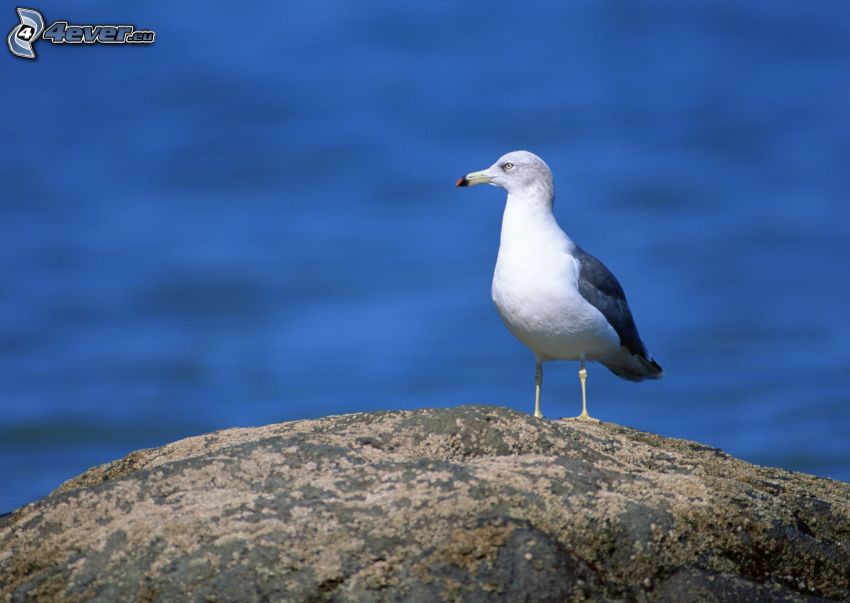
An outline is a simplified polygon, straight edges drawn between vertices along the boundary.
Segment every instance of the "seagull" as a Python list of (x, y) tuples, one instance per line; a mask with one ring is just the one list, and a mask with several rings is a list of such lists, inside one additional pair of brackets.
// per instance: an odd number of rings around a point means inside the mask
[(486, 183), (501, 188), (508, 193), (503, 217), (499, 250), (492, 283), (491, 294), (499, 315), (511, 333), (533, 352), (536, 360), (534, 417), (543, 418), (540, 407), (544, 362), (555, 360), (580, 360), (579, 378), (582, 392), (582, 412), (575, 420), (599, 422), (588, 414), (586, 394), (586, 361), (598, 362), (623, 379), (638, 381), (663, 377), (663, 370), (650, 354), (641, 339), (621, 285), (604, 264), (578, 246), (559, 226), (553, 213), (554, 185), (551, 170), (540, 157), (527, 151), (514, 151), (503, 156), (489, 168), (467, 174), (456, 181), (457, 188)]

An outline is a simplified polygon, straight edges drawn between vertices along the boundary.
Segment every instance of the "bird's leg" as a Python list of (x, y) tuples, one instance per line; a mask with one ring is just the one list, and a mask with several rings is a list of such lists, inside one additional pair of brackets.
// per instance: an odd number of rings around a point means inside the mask
[(535, 405), (534, 416), (537, 418), (543, 418), (543, 415), (540, 409), (540, 402), (543, 374), (542, 362), (538, 360), (536, 363), (536, 370), (535, 379), (536, 383), (535, 390)]
[(586, 392), (586, 382), (587, 372), (585, 366), (585, 358), (582, 356), (580, 368), (578, 372), (582, 389), (582, 413), (578, 416), (574, 418), (579, 421), (596, 422), (599, 420), (592, 417), (587, 413)]

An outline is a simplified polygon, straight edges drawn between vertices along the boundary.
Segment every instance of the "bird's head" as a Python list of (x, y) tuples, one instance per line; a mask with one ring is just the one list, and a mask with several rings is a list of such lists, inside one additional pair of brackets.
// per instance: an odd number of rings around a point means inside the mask
[(527, 151), (514, 151), (504, 155), (487, 169), (470, 173), (458, 179), (456, 183), (456, 187), (466, 187), (485, 183), (502, 188), (510, 194), (521, 194), (527, 192), (536, 192), (535, 188), (550, 195), (554, 194), (554, 188), (552, 174), (546, 163), (539, 156)]

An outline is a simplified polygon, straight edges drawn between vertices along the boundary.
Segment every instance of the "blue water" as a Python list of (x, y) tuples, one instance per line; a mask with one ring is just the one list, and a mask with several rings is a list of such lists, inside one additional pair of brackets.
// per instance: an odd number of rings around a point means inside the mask
[[(1, 52), (0, 222), (0, 513), (32, 501), (83, 470), (138, 449), (217, 429), (356, 411), (483, 403), (532, 410), (533, 356), (505, 331), (488, 297), (504, 195), (494, 188), (453, 189), (457, 176), (486, 167), (506, 151), (525, 147), (543, 156), (556, 173), (558, 219), (576, 241), (607, 263), (624, 285), (644, 339), (667, 372), (665, 380), (635, 385), (590, 367), (590, 411), (605, 420), (715, 445), (751, 461), (850, 481), (850, 4), (844, 0), (798, 3), (767, 1), (621, 2), (603, 1), (541, 4), (525, 2), (369, 2), (204, 3), (203, 11), (164, 1), (139, 4), (39, 2), (46, 19), (85, 24), (127, 22), (157, 31), (153, 47), (35, 46), (40, 58), (31, 63)], [(542, 409), (550, 417), (573, 415), (580, 409), (576, 365), (548, 364)], [(12, 6), (0, 14), (3, 35), (18, 22)]]

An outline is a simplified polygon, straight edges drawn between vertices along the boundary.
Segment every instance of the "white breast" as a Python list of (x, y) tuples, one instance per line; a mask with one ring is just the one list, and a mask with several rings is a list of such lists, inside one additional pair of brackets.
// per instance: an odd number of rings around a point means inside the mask
[(602, 314), (581, 296), (577, 287), (579, 268), (577, 260), (570, 255), (573, 244), (557, 224), (550, 208), (542, 208), (526, 203), (513, 203), (509, 195), (503, 220), (501, 242), (492, 285), (492, 298), (502, 319), (510, 331), (542, 359), (579, 359), (584, 355), (590, 360), (612, 353), (620, 347), (619, 338)]

